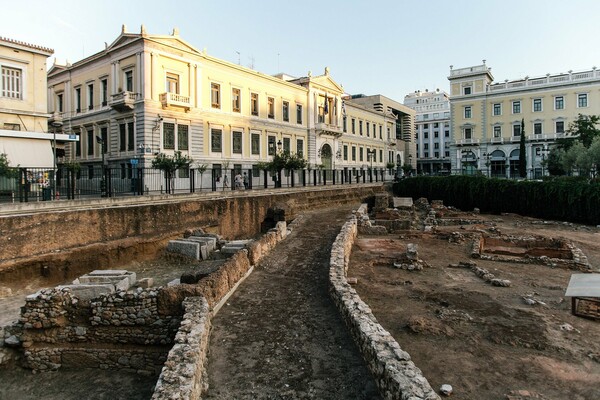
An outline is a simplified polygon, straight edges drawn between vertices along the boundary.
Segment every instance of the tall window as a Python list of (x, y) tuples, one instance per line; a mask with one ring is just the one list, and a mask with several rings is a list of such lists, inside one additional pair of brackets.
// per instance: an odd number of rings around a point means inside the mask
[(274, 136), (268, 136), (268, 155), (274, 156), (276, 153), (276, 143), (275, 145), (276, 139), (275, 141), (276, 137)]
[(2, 97), (14, 98), (15, 99), (22, 99), (22, 70), (14, 68), (2, 67), (2, 81), (1, 83)]
[(288, 122), (289, 122), (289, 102), (285, 101), (283, 101), (282, 106), (282, 113), (283, 121)]
[(296, 149), (296, 153), (299, 157), (303, 157), (304, 152), (303, 139), (297, 139)]
[(101, 147), (101, 152), (105, 154), (107, 153), (108, 147), (108, 128), (106, 127), (102, 127), (101, 130), (101, 136), (102, 140)]
[(470, 86), (465, 86), (463, 89), (463, 94), (466, 95), (470, 95), (472, 92), (472, 87)]
[(494, 138), (500, 138), (502, 134), (501, 131), (501, 126), (494, 126)]
[(232, 111), (235, 112), (241, 112), (241, 93), (240, 89), (236, 88), (232, 88)]
[(211, 129), (211, 151), (214, 152), (222, 152), (222, 130), (220, 129)]
[(61, 93), (57, 95), (57, 102), (56, 111), (60, 112), (61, 114), (63, 111), (64, 101), (64, 97), (63, 93)]
[(353, 134), (356, 134), (356, 120), (353, 118), (352, 117), (351, 124), (351, 130)]
[(501, 114), (501, 103), (494, 103), (493, 106), (493, 115), (496, 116), (500, 116)]
[(348, 145), (344, 145), (343, 148), (343, 160), (346, 161), (348, 160)]
[(363, 133), (363, 121), (359, 120), (359, 133), (362, 137)]
[(268, 118), (273, 119), (275, 118), (275, 99), (272, 97), (268, 97)]
[(352, 158), (352, 161), (356, 161), (356, 147), (354, 146), (353, 145), (351, 154)]
[(242, 154), (242, 132), (238, 131), (233, 131), (232, 134), (232, 152), (235, 154)]
[(283, 151), (289, 153), (291, 152), (291, 142), (290, 138), (284, 137), (283, 140)]
[(211, 83), (211, 104), (212, 108), (220, 108), (220, 85), (216, 83)]
[(75, 98), (76, 112), (81, 112), (81, 87), (80, 89), (79, 87), (75, 89)]
[(556, 133), (564, 133), (564, 121), (556, 121), (555, 126)]
[(534, 133), (535, 135), (539, 135), (542, 134), (542, 123), (541, 123), (537, 122), (539, 123), (534, 123)]
[(367, 137), (370, 137), (370, 123), (368, 122), (366, 122), (366, 133)]
[(101, 106), (105, 106), (107, 105), (108, 95), (108, 80), (106, 79), (102, 79), (101, 82)]
[(89, 128), (87, 131), (87, 155), (89, 156), (93, 156), (94, 154), (94, 142), (95, 144), (93, 128)]
[(555, 100), (555, 110), (564, 109), (564, 97), (562, 96), (556, 96), (554, 100)]
[(178, 94), (179, 92), (179, 76), (176, 74), (170, 73), (166, 73), (165, 92)]
[(472, 128), (465, 128), (464, 131), (464, 138), (467, 139), (472, 139)]
[(129, 92), (133, 92), (134, 91), (133, 82), (133, 70), (129, 70), (125, 72), (125, 90)]
[(521, 125), (519, 124), (514, 124), (513, 127), (513, 137), (519, 137), (521, 134)]
[(168, 150), (174, 150), (175, 148), (175, 124), (173, 123), (169, 123), (165, 122), (164, 124), (163, 122), (163, 149)]
[(383, 139), (382, 134), (382, 125), (379, 125), (379, 139)]
[(189, 126), (187, 125), (182, 125), (178, 124), (177, 127), (177, 146), (178, 150), (189, 150)]
[(359, 150), (359, 161), (363, 162), (362, 161), (364, 160), (363, 155), (363, 147), (360, 147)]
[(127, 149), (128, 151), (132, 151), (135, 150), (135, 140), (134, 127), (134, 123), (132, 122), (128, 122), (130, 123), (127, 123), (128, 136)]
[(88, 109), (91, 110), (93, 109), (94, 103), (94, 88), (93, 84), (90, 84), (87, 86), (88, 92), (87, 100), (88, 104)]
[(298, 104), (297, 105), (297, 116), (296, 114), (297, 122), (298, 124), (302, 124), (303, 118), (303, 114), (302, 105)]
[(258, 94), (256, 93), (251, 93), (251, 114), (254, 116), (258, 116), (259, 114), (259, 102)]
[(260, 134), (256, 133), (252, 133), (251, 136), (251, 154), (254, 155), (260, 155)]
[(465, 106), (464, 109), (464, 118), (466, 119), (470, 119), (472, 116), (472, 110), (471, 106)]
[(578, 108), (583, 108), (588, 106), (588, 98), (587, 94), (578, 94), (578, 98), (577, 96), (578, 102)]
[(521, 113), (521, 102), (519, 101), (513, 101), (512, 104), (512, 113), (515, 114)]
[(541, 112), (542, 110), (542, 99), (538, 99), (533, 99), (533, 111), (536, 112)]
[(125, 151), (126, 149), (126, 141), (127, 137), (126, 132), (126, 125), (125, 123), (121, 123), (120, 125), (119, 123), (119, 150), (121, 151)]
[(347, 131), (347, 117), (345, 116), (343, 116), (343, 121), (342, 119), (343, 125), (342, 123), (343, 127), (343, 132), (346, 133)]

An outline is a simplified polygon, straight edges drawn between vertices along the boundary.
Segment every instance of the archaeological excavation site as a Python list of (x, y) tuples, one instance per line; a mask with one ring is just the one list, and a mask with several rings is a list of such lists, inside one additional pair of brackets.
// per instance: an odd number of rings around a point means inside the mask
[[(289, 399), (304, 398), (333, 399), (569, 399), (600, 399), (600, 298), (593, 294), (600, 261), (600, 228), (557, 221), (546, 221), (510, 214), (490, 215), (474, 210), (460, 210), (436, 200), (400, 198), (376, 186), (356, 190), (311, 192), (302, 196), (277, 194), (260, 199), (232, 198), (103, 209), (90, 207), (61, 218), (50, 212), (1, 217), (0, 228), (5, 245), (0, 266), (0, 399)], [(35, 226), (41, 227), (40, 238), (27, 234)], [(62, 230), (67, 240), (48, 239)]]

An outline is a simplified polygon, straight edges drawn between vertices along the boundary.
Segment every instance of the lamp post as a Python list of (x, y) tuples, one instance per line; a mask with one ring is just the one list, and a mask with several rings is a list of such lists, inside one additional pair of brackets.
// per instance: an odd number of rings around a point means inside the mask
[(376, 150), (372, 149), (368, 149), (366, 153), (367, 153), (367, 160), (370, 161), (370, 171), (369, 169), (370, 180), (372, 183), (373, 177), (373, 171), (372, 167), (374, 156), (375, 158)]
[(541, 154), (542, 160), (541, 164), (542, 168), (542, 177), (546, 176), (545, 175), (545, 166), (547, 161), (547, 157), (549, 153), (549, 149), (547, 147), (543, 147), (541, 150)]
[(488, 178), (492, 177), (491, 176), (491, 172), (490, 167), (491, 163), (490, 160), (492, 156), (491, 153), (483, 153), (483, 157), (485, 158), (485, 165), (487, 169), (488, 174)]

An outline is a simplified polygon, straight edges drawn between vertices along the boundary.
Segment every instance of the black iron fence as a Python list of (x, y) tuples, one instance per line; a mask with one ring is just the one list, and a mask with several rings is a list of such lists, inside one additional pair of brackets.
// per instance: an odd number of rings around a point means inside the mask
[(62, 167), (55, 169), (14, 168), (0, 178), (0, 203), (86, 199), (105, 197), (139, 196), (161, 194), (175, 194), (241, 190), (251, 190), (315, 186), (341, 185), (391, 181), (394, 177), (394, 171), (385, 169), (341, 170), (331, 170), (317, 169), (269, 171), (256, 169), (181, 169), (171, 173), (151, 168), (113, 168), (97, 166), (90, 166), (75, 170)]

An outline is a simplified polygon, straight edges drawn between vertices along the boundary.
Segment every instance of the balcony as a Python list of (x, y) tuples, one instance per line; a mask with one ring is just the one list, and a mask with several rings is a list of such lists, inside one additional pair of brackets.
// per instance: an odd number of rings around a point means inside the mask
[(493, 144), (503, 144), (504, 142), (504, 138), (502, 137), (492, 137), (490, 141)]
[(163, 107), (163, 108), (170, 107), (177, 107), (184, 108), (187, 112), (191, 107), (191, 102), (189, 96), (184, 96), (176, 93), (168, 92), (160, 94), (160, 101)]
[(125, 91), (111, 96), (109, 103), (110, 106), (114, 109), (121, 112), (126, 111), (130, 111), (134, 109), (135, 100), (136, 102), (140, 96), (136, 93)]
[(457, 145), (478, 145), (479, 143), (479, 139), (470, 138), (468, 139), (464, 138), (462, 139), (458, 139), (456, 142)]
[(340, 137), (343, 133), (343, 131), (341, 127), (334, 124), (330, 124), (322, 122), (318, 122), (320, 123), (316, 123), (315, 128), (316, 132), (320, 135), (330, 135), (336, 137)]

